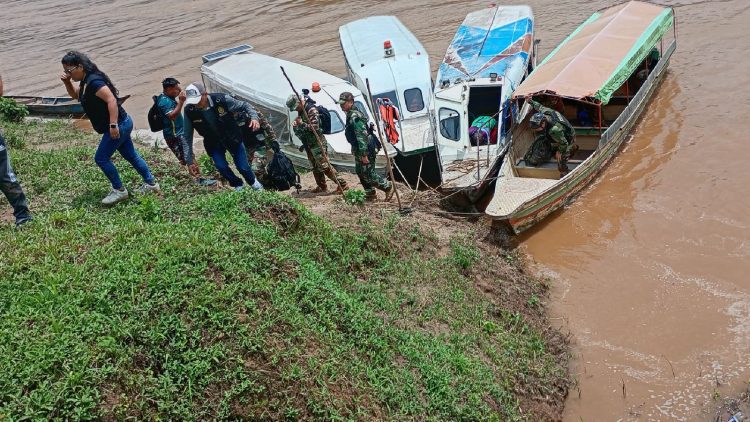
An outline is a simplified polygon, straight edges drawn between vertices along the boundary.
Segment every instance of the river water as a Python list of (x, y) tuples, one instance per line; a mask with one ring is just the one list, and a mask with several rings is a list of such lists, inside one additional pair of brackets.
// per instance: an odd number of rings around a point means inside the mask
[[(560, 328), (571, 331), (575, 354), (573, 370), (578, 382), (567, 401), (565, 421), (646, 420), (708, 420), (714, 397), (737, 392), (750, 378), (750, 169), (741, 164), (750, 158), (743, 127), (750, 114), (750, 74), (744, 66), (750, 64), (750, 0), (664, 0), (676, 8), (679, 42), (669, 73), (627, 145), (605, 172), (578, 200), (518, 240), (553, 284), (552, 310)], [(189, 1), (101, 0), (0, 0), (0, 66), (7, 95), (62, 95), (59, 59), (69, 48), (87, 52), (111, 77), (123, 94), (134, 95), (125, 106), (143, 128), (151, 95), (160, 91), (160, 79), (173, 75), (185, 83), (199, 78), (200, 54), (247, 42), (259, 52), (310, 65), (340, 76), (346, 73), (336, 34), (339, 24), (378, 13), (396, 15), (424, 42), (435, 71), (456, 29), (467, 12), (488, 6), (488, 2), (451, 0), (405, 1), (287, 1), (193, 0)], [(593, 11), (618, 2), (602, 0), (528, 0), (536, 15), (536, 30), (542, 58)]]

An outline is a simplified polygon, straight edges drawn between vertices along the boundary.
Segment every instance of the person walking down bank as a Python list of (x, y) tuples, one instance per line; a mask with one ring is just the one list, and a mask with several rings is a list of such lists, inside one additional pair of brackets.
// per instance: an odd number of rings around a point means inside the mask
[(366, 194), (366, 200), (375, 200), (377, 197), (376, 188), (386, 192), (386, 200), (390, 200), (394, 192), (394, 188), (393, 184), (376, 173), (375, 167), (377, 151), (373, 148), (368, 148), (368, 144), (367, 117), (354, 106), (354, 97), (352, 93), (348, 92), (340, 93), (339, 102), (343, 111), (347, 113), (346, 118), (345, 136), (352, 147), (352, 153), (355, 157), (355, 169)]
[[(0, 188), (12, 207), (15, 220), (16, 228), (33, 220), (29, 209), (27, 200), (21, 186), (16, 177), (12, 169), (6, 145), (3, 136), (1, 129), (0, 132)], [(1, 75), (0, 78), (0, 98), (3, 94), (3, 83)]]
[(257, 179), (252, 170), (243, 142), (243, 129), (237, 125), (236, 115), (242, 113), (249, 116), (248, 127), (254, 131), (260, 128), (259, 119), (255, 109), (249, 104), (243, 101), (237, 100), (228, 95), (217, 93), (209, 94), (201, 82), (196, 82), (186, 87), (185, 124), (185, 140), (192, 145), (194, 128), (203, 138), (204, 147), (219, 172), (235, 190), (240, 191), (245, 187), (243, 181), (232, 172), (226, 159), (226, 151), (230, 153), (237, 168), (247, 183), (255, 190), (263, 190), (263, 186)]
[(174, 78), (168, 77), (162, 81), (163, 92), (156, 99), (156, 105), (158, 109), (158, 114), (161, 118), (163, 128), (162, 132), (167, 145), (177, 158), (181, 165), (186, 166), (190, 175), (194, 177), (197, 183), (204, 186), (212, 186), (216, 184), (216, 180), (209, 178), (203, 178), (199, 168), (195, 160), (192, 142), (188, 143), (185, 139), (184, 134), (184, 118), (182, 111), (186, 98), (185, 94), (180, 87), (180, 82)]
[(328, 158), (327, 151), (327, 142), (321, 124), (320, 114), (317, 108), (306, 99), (301, 99), (293, 94), (288, 97), (286, 104), (290, 111), (297, 111), (298, 115), (293, 124), (294, 133), (300, 139), (307, 154), (317, 186), (311, 193), (326, 192), (328, 188), (326, 178), (327, 177), (337, 185), (336, 194), (348, 189), (346, 181), (338, 175)]
[[(85, 54), (75, 51), (70, 51), (61, 59), (63, 73), (60, 77), (71, 97), (79, 100), (95, 131), (103, 136), (95, 153), (94, 159), (111, 183), (112, 191), (101, 201), (105, 205), (113, 205), (127, 199), (129, 195), (128, 190), (124, 187), (119, 174), (111, 159), (116, 150), (130, 163), (143, 179), (143, 183), (135, 192), (139, 194), (146, 194), (152, 192), (158, 192), (160, 188), (146, 163), (136, 151), (131, 136), (133, 125), (132, 119), (118, 102), (118, 91), (108, 76), (97, 67)], [(79, 82), (79, 87), (74, 87), (72, 81)]]

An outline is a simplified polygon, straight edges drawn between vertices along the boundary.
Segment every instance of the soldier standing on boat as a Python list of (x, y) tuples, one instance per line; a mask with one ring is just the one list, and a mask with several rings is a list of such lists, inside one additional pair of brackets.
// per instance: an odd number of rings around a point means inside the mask
[(367, 200), (375, 200), (377, 197), (376, 188), (386, 192), (386, 200), (390, 199), (394, 192), (394, 188), (393, 184), (376, 173), (375, 168), (377, 152), (375, 148), (368, 148), (369, 140), (367, 125), (367, 117), (359, 110), (354, 105), (354, 97), (352, 93), (348, 92), (340, 93), (339, 102), (343, 111), (347, 113), (345, 134), (347, 139), (352, 146), (352, 153), (355, 157), (355, 166), (356, 172), (365, 191)]
[[(303, 97), (301, 103), (299, 97), (295, 95), (290, 95), (287, 100), (286, 104), (290, 111), (298, 111), (298, 116), (293, 124), (293, 129), (295, 134), (302, 142), (311, 164), (313, 173), (317, 186), (312, 192), (314, 193), (327, 192), (327, 187), (326, 176), (338, 185), (336, 192), (339, 193), (348, 189), (346, 181), (338, 176), (337, 172), (330, 163), (327, 154), (327, 142), (320, 124), (320, 119), (318, 109), (313, 105), (309, 106)], [(316, 138), (315, 131), (318, 134)]]
[(536, 112), (529, 121), (530, 128), (536, 133), (536, 138), (523, 160), (529, 165), (537, 166), (549, 160), (554, 155), (557, 162), (561, 177), (570, 172), (567, 163), (569, 158), (577, 149), (575, 144), (575, 131), (569, 121), (559, 112), (529, 98), (528, 100)]

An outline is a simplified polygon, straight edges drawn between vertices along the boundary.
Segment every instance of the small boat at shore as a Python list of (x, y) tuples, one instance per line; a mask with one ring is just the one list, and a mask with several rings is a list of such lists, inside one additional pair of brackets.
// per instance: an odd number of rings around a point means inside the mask
[(496, 182), (494, 196), (485, 211), (490, 218), (509, 227), (517, 234), (529, 228), (571, 200), (600, 172), (619, 150), (665, 76), (670, 60), (676, 48), (676, 34), (673, 8), (637, 1), (631, 1), (595, 13), (562, 42), (516, 90), (513, 100), (520, 103), (526, 97), (556, 105), (575, 128), (575, 142), (580, 148), (568, 162), (570, 171), (561, 177), (556, 161), (534, 166), (526, 164), (523, 158), (536, 137), (527, 124), (534, 111), (528, 103), (523, 105), (518, 124), (512, 129), (510, 150), (506, 155)]
[[(29, 111), (30, 115), (53, 117), (78, 118), (82, 118), (85, 114), (83, 108), (78, 100), (68, 97), (52, 97), (30, 96), (5, 96), (14, 100), (18, 103), (25, 105)], [(120, 98), (120, 104), (124, 103), (131, 95)]]
[[(442, 191), (447, 194), (462, 194), (463, 199), (473, 203), (483, 194), (496, 175), (500, 161), (507, 148), (506, 135), (510, 125), (512, 113), (510, 99), (516, 88), (532, 69), (535, 63), (534, 18), (530, 6), (494, 6), (468, 14), (456, 33), (439, 68), (434, 91), (435, 101), (438, 151), (441, 165)], [(472, 123), (480, 116), (493, 119), (496, 125), (488, 136), (488, 142), (478, 146), (472, 141), (469, 130)]]
[(374, 104), (368, 104), (383, 123), (385, 140), (390, 142), (398, 152), (395, 162), (404, 181), (413, 186), (417, 184), (419, 176), (429, 184), (439, 185), (439, 167), (434, 145), (435, 133), (433, 113), (433, 84), (428, 53), (414, 34), (395, 16), (372, 16), (345, 24), (339, 28), (339, 37), (346, 64), (348, 79), (367, 96), (369, 82)]
[[(211, 92), (225, 93), (250, 103), (264, 114), (274, 128), (281, 148), (296, 166), (309, 169), (311, 165), (305, 152), (300, 150), (302, 143), (293, 132), (292, 124), (297, 116), (297, 112), (287, 110), (286, 101), (292, 91), (280, 68), (283, 67), (297, 90), (309, 90), (308, 96), (318, 104), (328, 109), (331, 116), (331, 134), (325, 134), (328, 144), (328, 154), (331, 164), (339, 171), (355, 172), (355, 160), (344, 132), (346, 115), (338, 103), (339, 94), (346, 91), (351, 92), (355, 99), (355, 106), (368, 116), (370, 121), (374, 121), (366, 100), (361, 91), (347, 81), (313, 68), (251, 51), (253, 47), (244, 45), (204, 55), (201, 72), (206, 88)], [(377, 160), (376, 169), (380, 174), (385, 174), (385, 159)], [(389, 156), (395, 155), (396, 151), (390, 150)]]

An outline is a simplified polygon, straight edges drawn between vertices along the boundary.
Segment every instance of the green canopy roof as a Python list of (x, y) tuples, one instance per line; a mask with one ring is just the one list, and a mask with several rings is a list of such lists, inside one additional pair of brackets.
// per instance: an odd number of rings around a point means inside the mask
[(564, 97), (580, 99), (595, 98), (606, 104), (614, 93), (635, 71), (657, 43), (673, 24), (674, 16), (671, 8), (638, 1), (632, 1), (595, 13), (581, 25), (556, 48), (552, 51), (527, 79), (519, 86), (513, 96), (518, 97), (546, 92)]

